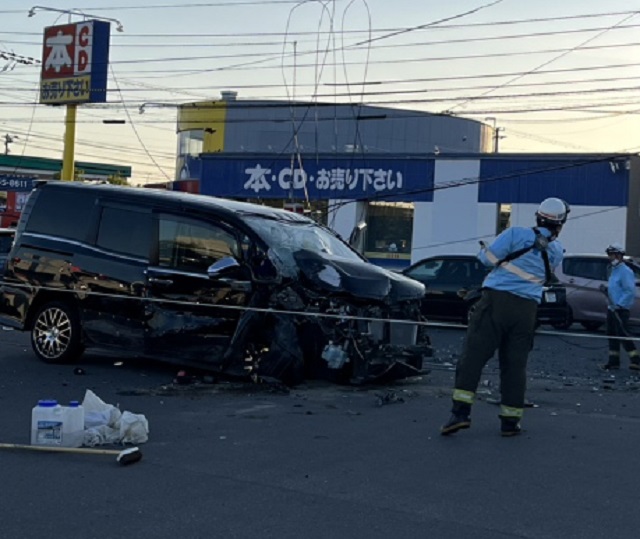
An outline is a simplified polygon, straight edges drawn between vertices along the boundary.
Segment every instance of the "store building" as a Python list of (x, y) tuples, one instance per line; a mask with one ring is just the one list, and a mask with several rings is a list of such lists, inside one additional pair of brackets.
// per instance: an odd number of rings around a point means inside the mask
[(536, 205), (549, 195), (566, 199), (572, 207), (571, 218), (561, 237), (568, 252), (599, 252), (612, 241), (622, 241), (630, 254), (640, 254), (640, 220), (637, 158), (631, 155), (567, 154), (491, 154), (493, 130), (483, 123), (461, 118), (377, 107), (238, 101), (232, 93), (219, 102), (185, 104), (178, 113), (178, 136), (177, 177), (171, 188), (210, 195), (258, 202), (305, 212), (322, 221), (346, 238), (361, 221), (367, 224), (360, 249), (372, 262), (398, 269), (433, 254), (478, 252), (478, 240), (490, 240), (508, 225), (533, 226)]

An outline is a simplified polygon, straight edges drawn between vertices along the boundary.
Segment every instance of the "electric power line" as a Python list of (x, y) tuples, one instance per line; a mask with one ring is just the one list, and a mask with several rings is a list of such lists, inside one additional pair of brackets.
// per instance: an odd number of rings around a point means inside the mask
[[(435, 26), (428, 26), (434, 23), (425, 23), (425, 30), (433, 31), (444, 30), (457, 30), (465, 28), (508, 26), (523, 24), (546, 24), (550, 22), (569, 21), (629, 15), (637, 11), (615, 11), (572, 15), (502, 20), (497, 20), (482, 22), (455, 24), (450, 25), (442, 24)], [(269, 36), (276, 37), (282, 37), (284, 32), (268, 32), (260, 31), (256, 32), (194, 33), (131, 33), (119, 34), (116, 39), (141, 38), (156, 38), (165, 39), (171, 37), (191, 37), (195, 38), (212, 37), (226, 38), (231, 37), (248, 37), (252, 38)], [(390, 27), (372, 28), (372, 33), (383, 33), (402, 32), (412, 28), (406, 27)], [(42, 32), (7, 31), (3, 30), (0, 35), (42, 36)], [(317, 35), (317, 31), (292, 31), (287, 34), (291, 36)], [(355, 34), (369, 34), (368, 28), (360, 30), (340, 30), (336, 33)], [(321, 31), (320, 34), (331, 33)], [(87, 9), (97, 9), (92, 7)]]
[[(515, 77), (493, 88), (482, 93), (481, 97), (486, 96), (493, 92), (505, 87), (518, 80), (545, 67), (570, 54), (578, 50), (585, 50), (587, 49), (586, 45), (604, 35), (616, 27), (621, 25), (625, 22), (637, 16), (639, 12), (632, 13), (617, 23), (608, 28), (604, 29), (597, 34), (583, 41), (570, 49), (559, 54), (550, 59), (539, 64), (526, 73)], [(461, 107), (468, 103), (470, 100), (468, 99), (455, 105), (453, 109)]]

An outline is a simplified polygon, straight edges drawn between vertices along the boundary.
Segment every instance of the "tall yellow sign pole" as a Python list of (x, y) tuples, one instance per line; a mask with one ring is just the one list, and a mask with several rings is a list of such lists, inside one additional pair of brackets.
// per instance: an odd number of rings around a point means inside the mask
[(77, 106), (76, 104), (69, 104), (66, 109), (65, 132), (64, 140), (63, 161), (61, 176), (61, 180), (70, 181), (74, 181), (74, 163), (75, 141)]

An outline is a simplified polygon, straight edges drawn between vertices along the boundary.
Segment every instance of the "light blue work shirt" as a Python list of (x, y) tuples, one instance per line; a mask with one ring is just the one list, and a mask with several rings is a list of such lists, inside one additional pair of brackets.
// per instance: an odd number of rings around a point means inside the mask
[(618, 308), (630, 309), (633, 306), (635, 299), (636, 284), (633, 270), (627, 266), (624, 262), (620, 262), (617, 266), (613, 267), (608, 282), (608, 294), (610, 302), (609, 309)]
[[(512, 227), (501, 233), (487, 249), (483, 249), (478, 255), (479, 260), (487, 266), (494, 266), (494, 270), (490, 272), (483, 282), (483, 287), (491, 289), (509, 292), (521, 297), (535, 300), (538, 304), (541, 301), (544, 283), (546, 278), (544, 261), (540, 250), (534, 248), (515, 259), (495, 267), (498, 262), (510, 254), (533, 244), (535, 240), (535, 234), (532, 228)], [(548, 243), (547, 251), (551, 270), (555, 269), (563, 260), (563, 247), (557, 239)], [(541, 234), (549, 239), (551, 232), (543, 227), (537, 227)]]

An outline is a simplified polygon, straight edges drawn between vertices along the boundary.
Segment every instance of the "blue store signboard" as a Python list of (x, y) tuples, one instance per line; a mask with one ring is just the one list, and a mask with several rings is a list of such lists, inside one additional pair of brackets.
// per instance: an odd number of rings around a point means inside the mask
[(296, 159), (268, 156), (232, 157), (203, 154), (200, 187), (201, 194), (230, 198), (267, 199), (337, 199), (399, 201), (433, 201), (434, 161), (429, 159), (384, 158), (361, 156), (306, 158)]
[(18, 192), (31, 191), (35, 187), (35, 183), (38, 178), (15, 175), (4, 175), (0, 174), (0, 191), (14, 191)]
[(613, 158), (585, 157), (581, 159), (511, 159), (507, 158), (483, 160), (481, 166), (481, 180), (479, 188), (479, 202), (536, 204), (548, 197), (559, 197), (574, 205), (599, 206), (626, 206), (629, 201), (629, 173), (624, 162), (616, 162)]

